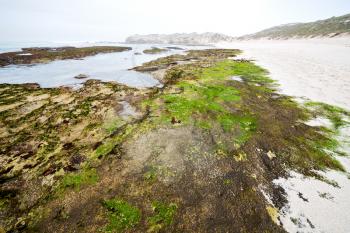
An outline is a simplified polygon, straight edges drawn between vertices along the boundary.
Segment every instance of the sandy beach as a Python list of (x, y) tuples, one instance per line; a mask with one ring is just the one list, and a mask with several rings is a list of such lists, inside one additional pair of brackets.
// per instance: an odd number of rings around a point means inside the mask
[[(217, 45), (221, 47), (238, 48), (243, 50), (242, 58), (255, 60), (255, 62), (269, 71), (272, 78), (276, 80), (280, 85), (279, 91), (284, 94), (294, 96), (298, 99), (305, 98), (339, 106), (350, 110), (350, 37), (326, 39), (280, 40), (264, 40), (238, 41), (234, 43)], [(335, 232), (344, 233), (349, 232), (350, 227), (348, 223), (350, 219), (348, 213), (350, 203), (348, 198), (350, 185), (347, 173), (332, 171), (321, 172), (325, 177), (337, 183), (340, 187), (335, 187), (314, 179), (305, 177), (292, 171), (289, 179), (279, 179), (274, 182), (286, 190), (289, 204), (281, 211), (281, 220), (285, 229), (289, 232)], [(343, 157), (338, 158), (349, 173), (350, 159)], [(349, 128), (345, 127), (340, 133), (344, 138), (349, 136)]]
[(241, 41), (217, 45), (221, 47), (236, 48), (244, 50), (242, 56), (245, 58), (254, 59), (257, 64), (269, 70), (273, 79), (277, 80), (281, 87), (281, 92), (285, 94), (300, 97), (305, 97), (313, 100), (335, 105), (348, 109), (350, 109), (350, 37), (341, 37), (343, 38), (321, 39), (270, 40), (261, 40)]

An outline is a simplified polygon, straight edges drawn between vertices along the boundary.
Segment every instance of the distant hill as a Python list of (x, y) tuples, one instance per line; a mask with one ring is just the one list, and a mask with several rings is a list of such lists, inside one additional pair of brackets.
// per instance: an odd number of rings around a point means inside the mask
[(205, 45), (212, 44), (224, 41), (232, 40), (232, 37), (222, 34), (209, 32), (206, 33), (185, 33), (165, 34), (161, 34), (139, 35), (135, 35), (131, 36), (126, 39), (126, 43), (142, 43), (163, 44), (171, 44), (194, 45)]
[(248, 39), (258, 39), (262, 38), (277, 39), (301, 38), (324, 37), (333, 37), (340, 36), (346, 34), (350, 34), (350, 14), (349, 14), (338, 17), (333, 17), (325, 20), (321, 20), (313, 22), (307, 23), (298, 23), (282, 25), (274, 27), (252, 34), (243, 36), (238, 38), (243, 40)]
[(350, 14), (345, 15), (308, 23), (294, 23), (277, 26), (252, 34), (239, 37), (232, 37), (224, 34), (208, 32), (206, 33), (185, 33), (163, 34), (135, 35), (131, 36), (126, 39), (126, 43), (139, 43), (162, 44), (171, 44), (194, 45), (204, 45), (213, 44), (221, 42), (229, 42), (235, 40), (245, 40), (266, 38), (269, 39), (281, 39), (302, 38), (325, 37), (334, 37), (346, 35), (350, 35)]

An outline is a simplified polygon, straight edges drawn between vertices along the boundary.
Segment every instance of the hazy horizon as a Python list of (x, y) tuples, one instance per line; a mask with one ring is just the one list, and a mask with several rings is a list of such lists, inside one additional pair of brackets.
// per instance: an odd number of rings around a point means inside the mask
[(126, 37), (135, 34), (156, 34), (217, 32), (232, 36), (239, 36), (259, 31), (277, 25), (299, 22), (307, 22), (324, 19), (334, 16), (338, 16), (350, 13), (350, 1), (343, 0), (329, 1), (325, 0), (321, 1), (313, 0), (308, 1), (296, 0), (281, 1), (277, 0), (255, 0), (239, 1), (217, 0), (193, 1), (179, 0), (171, 6), (167, 1), (151, 0), (146, 2), (141, 0), (132, 0), (125, 2), (110, 0), (78, 0), (74, 1), (62, 0), (58, 2), (51, 0), (14, 0), (10, 1), (0, 0), (1, 5), (0, 14), (0, 24), (1, 36), (0, 41), (4, 42), (47, 41), (124, 41)]

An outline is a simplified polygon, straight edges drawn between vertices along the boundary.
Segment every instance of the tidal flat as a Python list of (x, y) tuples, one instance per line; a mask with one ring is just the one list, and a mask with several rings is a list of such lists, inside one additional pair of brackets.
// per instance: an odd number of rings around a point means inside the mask
[[(269, 77), (268, 72), (250, 61), (234, 58), (242, 52), (234, 49), (208, 49), (204, 50), (190, 50), (185, 53), (167, 56), (137, 66), (133, 70), (151, 75), (160, 82), (163, 86), (139, 89), (117, 83), (98, 80), (87, 80), (79, 90), (67, 87), (53, 88), (43, 88), (36, 84), (0, 84), (0, 230), (12, 232), (286, 232), (279, 212), (288, 204), (285, 190), (274, 181), (289, 177), (291, 170), (326, 184), (336, 185), (322, 175), (322, 171), (346, 171), (336, 156), (346, 156), (339, 149), (338, 130), (349, 123), (346, 119), (350, 114), (345, 110), (320, 103), (298, 104), (291, 97), (277, 93), (277, 83)], [(317, 117), (327, 118), (335, 128), (331, 130), (321, 126), (312, 126), (305, 123)]]

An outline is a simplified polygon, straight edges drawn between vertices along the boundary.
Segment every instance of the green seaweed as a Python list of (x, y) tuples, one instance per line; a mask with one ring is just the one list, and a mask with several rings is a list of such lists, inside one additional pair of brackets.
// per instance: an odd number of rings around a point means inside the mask
[(96, 158), (100, 159), (105, 156), (109, 154), (114, 148), (117, 145), (122, 142), (125, 138), (129, 136), (137, 126), (129, 124), (130, 125), (126, 125), (126, 126), (120, 133), (116, 135), (111, 135), (113, 136), (109, 138), (104, 141), (103, 144), (98, 147), (92, 154), (92, 159)]
[(158, 169), (157, 168), (152, 166), (149, 170), (144, 173), (144, 179), (151, 182), (155, 181), (157, 178), (158, 171), (157, 171)]
[(108, 211), (108, 216), (109, 222), (105, 229), (106, 232), (122, 232), (128, 229), (130, 229), (134, 227), (140, 222), (141, 218), (141, 212), (138, 208), (133, 206), (127, 202), (123, 200), (118, 198), (114, 198), (114, 199), (103, 201), (103, 205)]
[(79, 191), (82, 185), (84, 185), (95, 184), (98, 180), (99, 178), (96, 169), (92, 168), (86, 168), (76, 173), (69, 173), (64, 176), (60, 184), (60, 188), (62, 189), (73, 188)]
[(325, 117), (329, 119), (332, 123), (333, 127), (337, 130), (342, 127), (348, 124), (349, 126), (350, 122), (343, 119), (346, 117), (350, 117), (350, 112), (342, 108), (324, 103), (318, 102), (314, 102), (310, 101), (306, 103), (305, 102), (305, 106), (311, 108), (312, 112), (313, 112), (317, 115), (320, 115)]
[(154, 215), (148, 218), (149, 230), (149, 232), (158, 232), (163, 229), (169, 226), (173, 223), (173, 220), (177, 210), (177, 205), (174, 203), (167, 204), (162, 202), (156, 201), (152, 203), (152, 208), (154, 212)]
[(117, 118), (113, 120), (108, 122), (104, 123), (102, 127), (105, 129), (108, 134), (112, 134), (115, 130), (122, 126), (125, 122), (121, 119), (119, 118)]
[(155, 47), (150, 48), (152, 49), (147, 49), (143, 51), (143, 53), (148, 54), (156, 54), (168, 51), (168, 49), (163, 49)]

